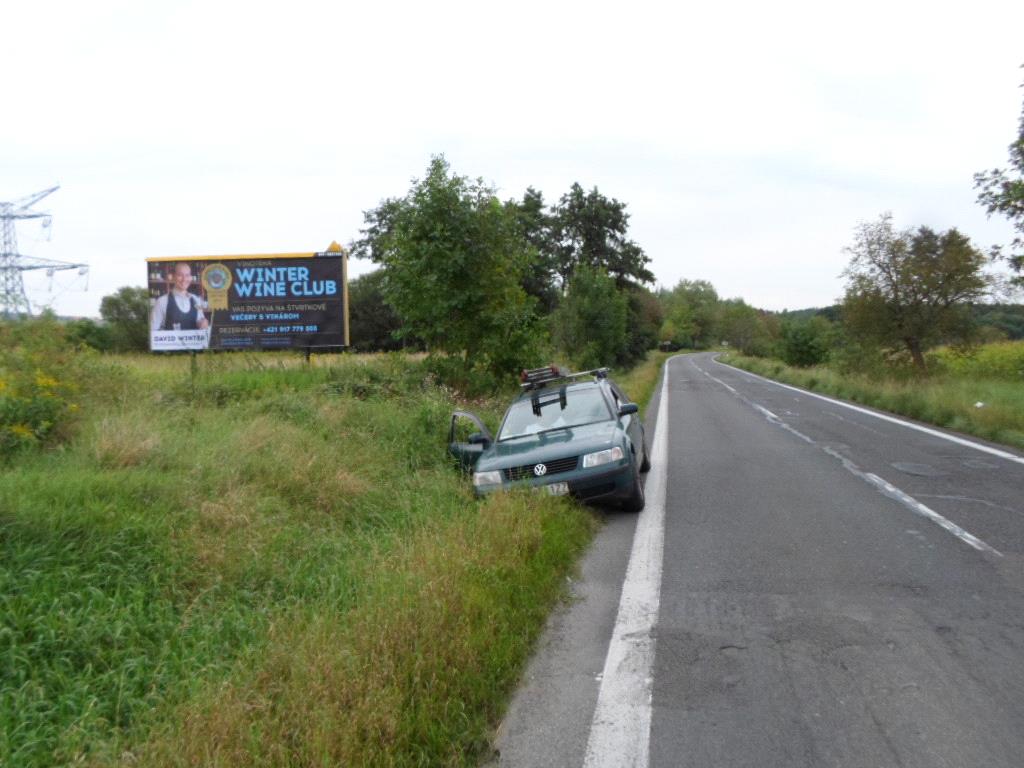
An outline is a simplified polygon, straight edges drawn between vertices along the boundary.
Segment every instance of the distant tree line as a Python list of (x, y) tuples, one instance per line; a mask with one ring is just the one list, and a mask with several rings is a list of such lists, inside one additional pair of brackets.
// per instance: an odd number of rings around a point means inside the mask
[(845, 271), (846, 289), (842, 302), (831, 307), (778, 313), (755, 309), (740, 299), (721, 300), (711, 283), (682, 279), (673, 289), (658, 291), (664, 319), (659, 336), (666, 349), (707, 348), (721, 343), (748, 355), (777, 357), (791, 365), (805, 367), (831, 361), (842, 368), (865, 371), (884, 365), (902, 365), (922, 373), (927, 371), (926, 350), (941, 343), (966, 347), (980, 341), (1024, 338), (1024, 305), (983, 303), (998, 282), (986, 269), (990, 259), (954, 228), (941, 233), (925, 227), (897, 231), (889, 214), (884, 214), (876, 221), (859, 224), (847, 252), (851, 259)]

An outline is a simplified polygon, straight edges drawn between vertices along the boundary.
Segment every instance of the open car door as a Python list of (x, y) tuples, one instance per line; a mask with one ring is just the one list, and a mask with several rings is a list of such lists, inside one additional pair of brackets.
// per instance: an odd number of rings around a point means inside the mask
[(448, 452), (455, 462), (463, 471), (468, 472), (472, 471), (484, 450), (492, 444), (493, 438), (481, 419), (471, 412), (457, 410), (452, 413), (448, 438)]

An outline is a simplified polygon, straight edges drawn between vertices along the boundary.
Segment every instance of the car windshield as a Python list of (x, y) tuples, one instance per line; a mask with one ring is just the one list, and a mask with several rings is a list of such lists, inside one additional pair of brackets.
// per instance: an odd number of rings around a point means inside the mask
[(503, 440), (558, 429), (579, 426), (596, 422), (609, 420), (611, 415), (604, 397), (598, 388), (593, 387), (585, 389), (567, 390), (563, 408), (558, 390), (549, 390), (538, 393), (536, 401), (539, 406), (540, 416), (535, 413), (533, 397), (518, 401), (511, 406), (504, 421), (498, 439)]

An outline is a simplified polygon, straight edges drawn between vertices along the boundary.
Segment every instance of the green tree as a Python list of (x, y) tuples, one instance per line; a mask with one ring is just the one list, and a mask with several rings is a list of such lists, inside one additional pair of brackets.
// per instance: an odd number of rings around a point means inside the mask
[[(988, 214), (999, 213), (1011, 221), (1017, 233), (1011, 245), (1015, 252), (1009, 255), (1008, 259), (1013, 269), (1020, 273), (1014, 282), (1024, 287), (1024, 108), (1022, 108), (1017, 137), (1009, 147), (1009, 169), (998, 169), (977, 173), (975, 177), (975, 188), (979, 190), (978, 202), (985, 207)], [(998, 247), (995, 252), (1000, 256), (1001, 252)]]
[(385, 275), (384, 270), (378, 269), (351, 280), (348, 287), (349, 305), (350, 339), (352, 348), (359, 352), (390, 351), (401, 349), (407, 346), (419, 346), (414, 339), (399, 339), (402, 326), (399, 316), (384, 298), (383, 287)]
[(557, 272), (557, 255), (554, 247), (551, 215), (546, 212), (542, 193), (532, 187), (528, 187), (521, 201), (511, 200), (507, 204), (513, 212), (519, 224), (521, 233), (532, 250), (531, 257), (522, 279), (522, 286), (525, 292), (536, 299), (540, 313), (546, 315), (551, 313), (558, 304), (559, 292), (555, 280)]
[(671, 290), (663, 290), (659, 292), (659, 299), (662, 305), (665, 322), (662, 327), (661, 340), (685, 348), (706, 348), (717, 342), (715, 326), (720, 299), (713, 285), (709, 281), (684, 279), (679, 281)]
[(147, 351), (149, 347), (149, 325), (150, 303), (147, 289), (139, 287), (122, 287), (113, 294), (103, 297), (101, 301), (100, 312), (110, 331), (111, 347), (117, 351)]
[(768, 316), (763, 312), (747, 304), (740, 298), (721, 301), (717, 309), (716, 329), (722, 340), (747, 355), (760, 356), (768, 356), (772, 348), (776, 329), (769, 324)]
[(352, 249), (358, 255), (368, 256), (385, 268), (380, 290), (402, 320), (401, 335), (421, 338), (431, 352), (441, 352), (461, 357), (463, 369), (484, 368), (495, 374), (509, 373), (508, 367), (534, 363), (537, 355), (535, 305), (520, 286), (530, 258), (530, 247), (522, 236), (516, 214), (498, 200), (493, 189), (482, 182), (453, 174), (443, 155), (433, 157), (424, 178), (416, 181), (404, 198), (384, 200), (378, 208), (365, 214), (366, 227)]
[(807, 367), (827, 362), (833, 341), (833, 325), (824, 316), (817, 315), (807, 318), (784, 320), (781, 327), (780, 351), (782, 359), (789, 365), (800, 367)]
[(565, 297), (551, 318), (553, 339), (559, 350), (581, 368), (591, 368), (618, 364), (628, 358), (628, 343), (627, 324), (629, 305), (627, 296), (617, 288), (615, 281), (611, 276), (587, 265), (581, 265), (575, 272)]
[(987, 294), (992, 280), (982, 271), (987, 257), (971, 245), (968, 238), (953, 228), (941, 234), (923, 226), (916, 230), (895, 231), (890, 214), (883, 214), (877, 222), (862, 223), (856, 230), (854, 244), (846, 250), (852, 258), (844, 274), (847, 280), (843, 311), (844, 323), (853, 339), (891, 348), (903, 347), (909, 353), (916, 369), (921, 372), (927, 370), (923, 351), (939, 341), (967, 341), (974, 326), (969, 304)]
[(601, 194), (596, 187), (587, 193), (578, 183), (574, 183), (568, 193), (561, 198), (552, 215), (552, 238), (557, 261), (557, 271), (564, 287), (570, 283), (576, 270), (583, 265), (612, 274), (620, 288), (631, 282), (648, 283), (654, 282), (654, 276), (646, 267), (650, 260), (639, 246), (627, 237), (629, 216), (625, 204)]
[(659, 331), (663, 322), (663, 315), (661, 305), (656, 295), (645, 287), (637, 285), (629, 285), (624, 292), (628, 299), (627, 328), (627, 339), (624, 359), (620, 358), (619, 363), (630, 365), (644, 359), (648, 351), (657, 345)]
[(974, 305), (973, 310), (974, 317), (980, 325), (994, 329), (1010, 340), (1017, 340), (1024, 339), (1024, 305), (1018, 304), (993, 304)]

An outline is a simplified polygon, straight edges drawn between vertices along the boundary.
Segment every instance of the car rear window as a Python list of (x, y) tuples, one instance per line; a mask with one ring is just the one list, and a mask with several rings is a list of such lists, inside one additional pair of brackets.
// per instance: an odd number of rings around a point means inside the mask
[(595, 387), (583, 389), (567, 390), (563, 409), (558, 390), (550, 390), (539, 393), (537, 400), (540, 412), (539, 417), (534, 411), (534, 399), (523, 399), (513, 404), (507, 413), (498, 438), (502, 440), (558, 429), (580, 426), (611, 419), (611, 414), (603, 394)]

